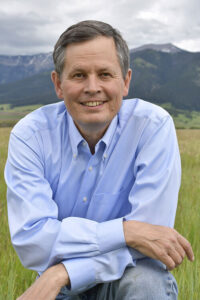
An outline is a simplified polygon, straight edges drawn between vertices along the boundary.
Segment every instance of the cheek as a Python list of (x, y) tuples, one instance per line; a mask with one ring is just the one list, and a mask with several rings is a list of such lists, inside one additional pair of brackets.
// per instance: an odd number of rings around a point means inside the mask
[(110, 111), (111, 112), (115, 114), (119, 111), (122, 103), (122, 99), (118, 97), (114, 98), (113, 99), (110, 103), (109, 107)]
[(119, 99), (123, 97), (124, 87), (124, 83), (120, 80), (116, 80), (115, 82), (110, 84), (109, 86), (109, 83), (106, 87), (107, 92), (109, 93), (112, 98), (119, 98)]
[(64, 97), (67, 101), (68, 99), (72, 100), (70, 99), (75, 99), (80, 95), (81, 91), (81, 87), (79, 85), (70, 83), (70, 84), (65, 83), (67, 84), (63, 85), (62, 90), (63, 88), (63, 93)]

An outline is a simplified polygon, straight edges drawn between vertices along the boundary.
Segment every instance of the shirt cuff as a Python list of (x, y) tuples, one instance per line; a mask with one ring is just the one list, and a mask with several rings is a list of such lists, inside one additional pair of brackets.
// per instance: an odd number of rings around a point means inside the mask
[(97, 241), (99, 245), (100, 254), (101, 253), (105, 253), (122, 248), (126, 246), (123, 227), (123, 218), (118, 218), (120, 219), (116, 219), (97, 224)]
[(78, 293), (83, 292), (83, 291), (88, 289), (95, 285), (96, 283), (95, 269), (93, 260), (89, 258), (85, 258), (81, 259), (82, 258), (75, 258), (77, 259), (73, 259), (62, 261), (62, 263), (65, 267), (68, 273), (70, 279), (70, 283), (71, 287), (69, 289), (69, 294)]

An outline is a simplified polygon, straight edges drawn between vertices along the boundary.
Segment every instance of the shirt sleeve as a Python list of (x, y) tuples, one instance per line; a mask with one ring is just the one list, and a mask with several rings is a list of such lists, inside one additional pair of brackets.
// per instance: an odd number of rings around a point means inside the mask
[(132, 257), (127, 247), (125, 247), (120, 249), (109, 252), (104, 254), (98, 255), (94, 257), (84, 258), (79, 258), (68, 260), (62, 262), (66, 268), (70, 278), (71, 286), (67, 292), (69, 295), (73, 294), (77, 294), (89, 289), (98, 283), (109, 282), (116, 280), (122, 277), (125, 269), (129, 266), (135, 266), (135, 261), (133, 261)]
[(171, 117), (167, 116), (159, 126), (154, 126), (154, 130), (151, 130), (151, 134), (149, 134), (149, 129), (144, 133), (140, 142), (138, 153), (134, 165), (135, 181), (129, 195), (129, 201), (131, 205), (131, 212), (125, 216), (125, 220), (136, 220), (152, 224), (173, 227), (174, 225), (181, 179), (181, 168), (180, 157), (176, 133), (173, 121)]
[(69, 217), (58, 221), (58, 208), (53, 198), (52, 190), (48, 182), (45, 178), (44, 167), (41, 153), (38, 145), (36, 136), (32, 136), (27, 142), (23, 140), (12, 133), (10, 139), (7, 163), (5, 169), (5, 178), (7, 185), (8, 213), (9, 225), (12, 243), (23, 265), (28, 268), (42, 272), (52, 265), (68, 259), (73, 259), (79, 257), (90, 257), (94, 256), (125, 247), (125, 243), (122, 222), (122, 218), (112, 220), (100, 223), (85, 218)]

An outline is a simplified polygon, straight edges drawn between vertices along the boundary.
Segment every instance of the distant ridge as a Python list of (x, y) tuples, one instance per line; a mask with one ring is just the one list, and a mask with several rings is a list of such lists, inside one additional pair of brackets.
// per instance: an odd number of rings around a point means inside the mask
[(32, 55), (16, 55), (12, 56), (6, 55), (0, 55), (0, 64), (6, 65), (9, 66), (15, 66), (26, 65), (24, 66), (37, 65), (39, 62), (38, 68), (40, 71), (40, 68), (48, 68), (49, 65), (52, 65), (52, 53), (50, 52), (48, 53), (43, 53)]
[(53, 67), (52, 53), (48, 53), (44, 53), (32, 55), (20, 55), (12, 56), (4, 55), (0, 55), (0, 84), (3, 84), (23, 79), (48, 70), (52, 69)]
[[(191, 111), (194, 110), (200, 111), (200, 52), (189, 52), (181, 49), (169, 43), (158, 45), (150, 44), (130, 50), (130, 63), (133, 74), (130, 86), (128, 98), (140, 98), (155, 103), (171, 103), (173, 107)], [(52, 53), (46, 53), (28, 56), (0, 56), (0, 104), (10, 103), (13, 106), (17, 106), (35, 104), (45, 104), (58, 101), (54, 89), (50, 76), (50, 72), (54, 68), (52, 58)]]
[(167, 53), (174, 53), (187, 52), (189, 51), (183, 50), (177, 47), (170, 43), (165, 43), (167, 44), (147, 44), (130, 50), (131, 54), (132, 53), (149, 49), (157, 51), (159, 51)]

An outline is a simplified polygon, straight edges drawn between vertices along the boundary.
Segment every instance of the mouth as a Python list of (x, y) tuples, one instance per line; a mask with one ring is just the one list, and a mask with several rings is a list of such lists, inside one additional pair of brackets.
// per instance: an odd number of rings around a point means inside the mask
[(100, 106), (104, 104), (104, 101), (87, 101), (89, 102), (80, 103), (84, 106), (91, 107), (95, 107)]

